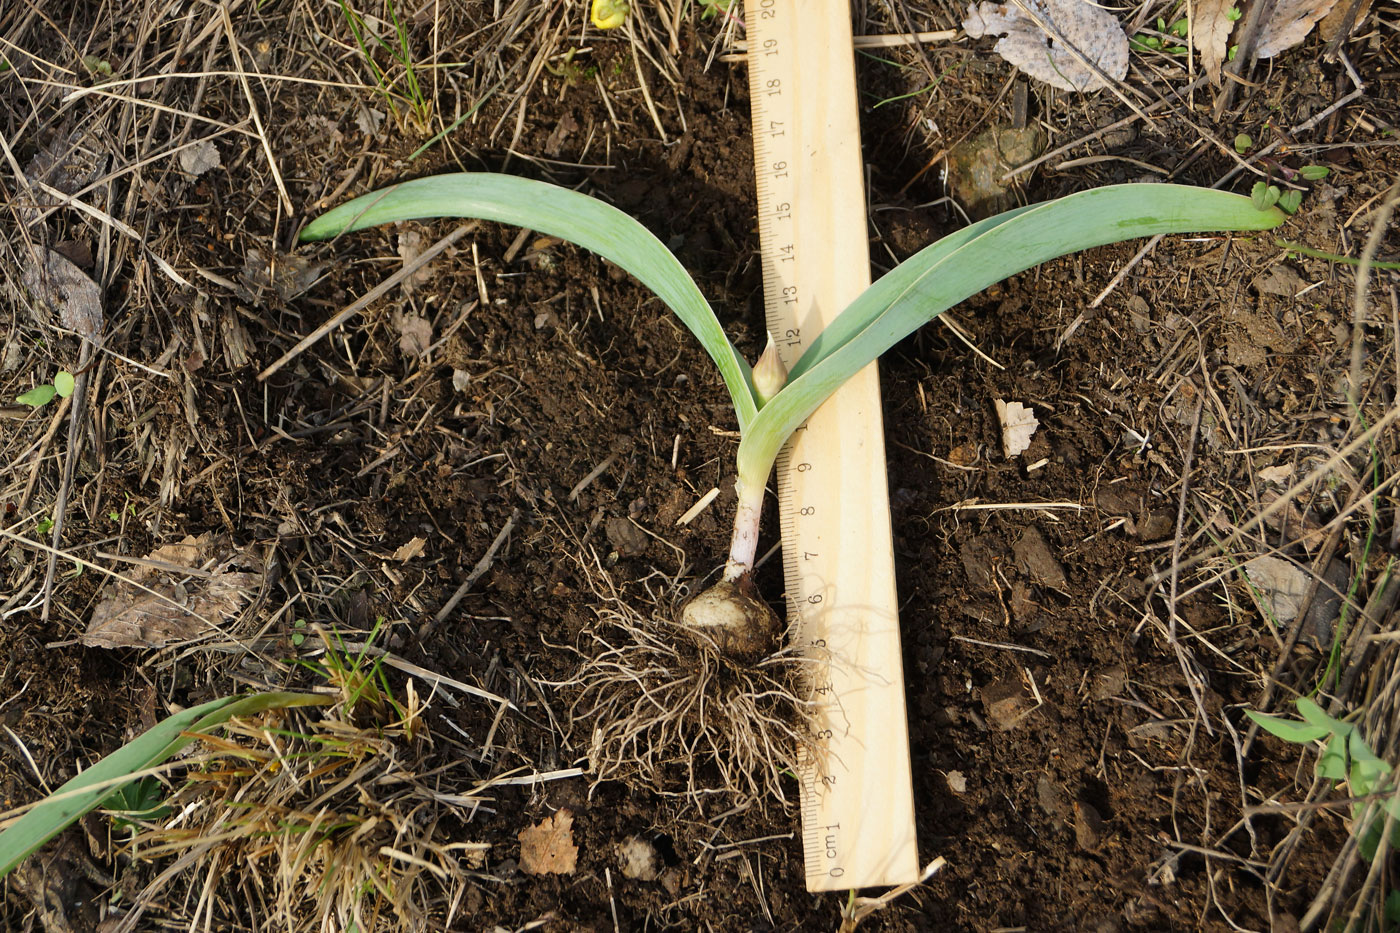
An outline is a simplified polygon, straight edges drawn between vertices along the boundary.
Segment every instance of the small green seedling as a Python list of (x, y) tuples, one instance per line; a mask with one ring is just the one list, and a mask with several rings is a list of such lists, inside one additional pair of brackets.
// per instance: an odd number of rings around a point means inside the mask
[[(1389, 848), (1400, 848), (1400, 798), (1395, 795), (1396, 786), (1391, 776), (1391, 767), (1374, 753), (1354, 724), (1330, 716), (1309, 698), (1301, 697), (1294, 701), (1302, 720), (1297, 720), (1246, 710), (1246, 715), (1264, 730), (1287, 742), (1302, 745), (1322, 742), (1322, 751), (1315, 766), (1317, 777), (1347, 783), (1349, 796), (1360, 799), (1352, 805), (1352, 832), (1357, 834), (1361, 853), (1370, 862), (1376, 855), (1388, 817), (1390, 821)], [(1382, 807), (1367, 798), (1374, 796), (1389, 795)]]
[(1253, 147), (1254, 142), (1251, 136), (1240, 132), (1234, 139), (1234, 148), (1237, 153), (1242, 155), (1246, 153)]
[(731, 656), (752, 659), (771, 651), (781, 627), (771, 608), (756, 596), (751, 580), (766, 482), (782, 446), (841, 385), (905, 337), (946, 310), (995, 283), (1048, 260), (1104, 244), (1159, 234), (1272, 229), (1286, 218), (1276, 207), (1222, 191), (1167, 184), (1128, 184), (1083, 191), (1051, 202), (1021, 207), (978, 222), (928, 246), (871, 285), (807, 346), (787, 372), (772, 340), (752, 370), (730, 341), (693, 279), (663, 244), (641, 224), (604, 202), (556, 185), (501, 174), (461, 173), (412, 180), (356, 198), (317, 218), (301, 232), (302, 241), (322, 240), (385, 223), (443, 217), (466, 217), (512, 224), (571, 241), (622, 267), (654, 292), (695, 335), (712, 358), (731, 396), (741, 434), (736, 463), (738, 500), (728, 559), (720, 583), (693, 599), (682, 611), (682, 622)]
[(1290, 215), (1296, 213), (1301, 204), (1302, 192), (1294, 189), (1283, 191), (1277, 186), (1264, 181), (1255, 183), (1252, 189), (1251, 196), (1255, 206), (1262, 210), (1275, 206)]
[(72, 374), (65, 370), (60, 370), (50, 384), (42, 384), (15, 398), (18, 403), (28, 405), (34, 408), (39, 408), (51, 401), (54, 397), (65, 398), (69, 397), (74, 390), (75, 378)]

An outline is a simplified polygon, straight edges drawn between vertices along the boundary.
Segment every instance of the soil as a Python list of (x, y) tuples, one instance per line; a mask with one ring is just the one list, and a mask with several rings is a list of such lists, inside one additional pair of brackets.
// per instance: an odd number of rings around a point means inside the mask
[[(140, 244), (76, 211), (58, 210), (30, 233), (73, 259), (105, 292), (104, 350), (90, 370), (82, 431), (69, 435), (69, 403), (4, 412), (6, 534), (0, 581), (0, 800), (7, 809), (34, 799), (176, 708), (261, 684), (306, 688), (303, 671), (267, 660), (296, 656), (307, 624), (365, 634), (382, 618), (381, 644), (410, 663), (512, 700), (520, 714), (465, 696), (428, 702), (442, 791), (456, 793), (502, 775), (587, 768), (593, 723), (574, 719), (575, 680), (605, 607), (623, 603), (662, 617), (725, 553), (737, 426), (722, 385), (693, 339), (628, 275), (573, 247), (486, 223), (262, 382), (259, 372), (458, 223), (450, 220), (361, 233), (315, 248), (293, 246), (297, 229), (321, 208), (388, 182), (457, 169), (507, 171), (581, 188), (635, 216), (678, 253), (749, 360), (762, 349), (763, 320), (744, 66), (708, 59), (718, 24), (682, 17), (672, 76), (642, 60), (665, 140), (660, 139), (627, 40), (599, 34), (557, 76), (545, 71), (522, 104), (499, 94), (418, 160), (409, 157), (430, 135), (364, 87), (269, 81), (253, 85), (276, 177), (236, 78), (177, 79), (133, 85), (140, 107), (98, 93), (66, 106), (36, 83), (47, 60), (80, 67), (61, 35), (101, 35), (92, 52), (122, 75), (151, 74), (146, 61), (223, 74), (233, 67), (225, 41), (196, 40), (208, 19), (150, 25), (59, 3), (17, 35), (3, 134), (16, 163), (89, 147), (109, 173), (222, 125), (218, 166), (197, 175), (168, 154), (89, 195), (140, 233)], [(1100, 249), (1019, 275), (959, 307), (954, 316), (977, 352), (937, 323), (901, 343), (880, 364), (921, 859), (947, 858), (939, 874), (861, 923), (868, 930), (1296, 930), (1348, 836), (1339, 813), (1323, 812), (1298, 846), (1293, 811), (1245, 809), (1304, 797), (1311, 775), (1296, 749), (1262, 737), (1244, 754), (1241, 743), (1270, 674), (1304, 690), (1328, 644), (1285, 646), (1234, 567), (1260, 549), (1286, 547), (1310, 565), (1296, 530), (1249, 533), (1222, 556), (1207, 550), (1279, 496), (1259, 471), (1287, 464), (1300, 479), (1346, 442), (1354, 275), (1348, 266), (1288, 254), (1266, 237), (1168, 238), (1117, 280), (1142, 243)], [(837, 930), (846, 896), (806, 892), (797, 813), (777, 802), (689, 796), (638, 774), (597, 782), (586, 775), (500, 786), (441, 826), (451, 840), (486, 844), (450, 926), (461, 930)], [(1348, 48), (1366, 93), (1314, 128), (1287, 135), (1350, 88), (1344, 65), (1321, 60), (1319, 37), (1273, 61), (1219, 122), (1210, 118), (1211, 93), (1044, 163), (1006, 196), (1021, 203), (1144, 176), (1211, 185), (1238, 161), (1203, 138), (1285, 141), (1284, 165), (1329, 165), (1281, 236), (1329, 252), (1358, 255), (1370, 230), (1364, 219), (1400, 169), (1392, 128), (1400, 119), (1391, 25), (1370, 19)], [(984, 45), (965, 41), (859, 59), (875, 275), (962, 223), (934, 162), (957, 141), (1011, 122), (1019, 84), (1052, 149), (1133, 113), (1111, 94), (1075, 98), (1027, 85)], [(65, 455), (78, 442), (62, 551), (115, 571), (187, 536), (208, 535), (262, 568), (262, 584), (216, 638), (152, 648), (84, 646), (105, 575), (61, 558), (46, 619), (41, 521), (54, 517)], [(273, 3), (242, 10), (233, 24), (246, 68), (327, 80), (357, 65), (340, 12)], [(1367, 594), (1396, 524), (1394, 493), (1340, 520), (1358, 478), (1395, 472), (1393, 431), (1341, 481), (1299, 498), (1299, 522), (1325, 535)], [(23, 296), (24, 240), (9, 233), (2, 384), (7, 399), (80, 362), (80, 344)], [(32, 871), (8, 883), (2, 914), (6, 930), (96, 929), (92, 905), (118, 920), (124, 904), (90, 879), (51, 893)], [(1365, 416), (1372, 424), (1395, 404), (1394, 272), (1379, 271), (1362, 340)], [(523, 866), (521, 832), (569, 809), (578, 864), (565, 874), (532, 874)], [(120, 876), (126, 860), (91, 820), (67, 834), (67, 863), (92, 862), (89, 877)], [(1024, 454), (1004, 457), (994, 399), (1031, 405), (1041, 425)], [(661, 863), (651, 880), (624, 876), (617, 848), (634, 836), (651, 842)], [(433, 85), (444, 123), (471, 105), (468, 70)], [(143, 924), (188, 923), (196, 899), (177, 889), (147, 911)], [(1181, 65), (1159, 56), (1132, 80), (1159, 90), (1188, 84)], [(759, 573), (759, 589), (777, 603), (784, 584), (775, 559)], [(675, 520), (713, 486), (720, 499), (686, 526)], [(215, 929), (249, 924), (236, 903), (222, 901)], [(434, 42), (430, 13), (411, 33), (422, 56)], [(1282, 881), (1268, 871), (1286, 840), (1290, 857)], [(947, 14), (931, 9), (916, 28), (948, 28)], [(471, 575), (475, 580), (445, 619), (438, 613)], [(1394, 229), (1378, 245), (1383, 259), (1400, 249)], [(1211, 558), (1171, 574), (1174, 557)], [(176, 286), (153, 256), (191, 282)]]

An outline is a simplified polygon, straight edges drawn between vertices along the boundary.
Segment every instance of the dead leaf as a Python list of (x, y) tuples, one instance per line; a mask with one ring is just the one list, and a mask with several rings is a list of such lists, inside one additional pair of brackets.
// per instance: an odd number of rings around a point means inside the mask
[(578, 128), (578, 124), (572, 114), (567, 112), (562, 115), (546, 140), (544, 147), (545, 155), (552, 157), (556, 157), (560, 154), (564, 141)]
[(1274, 622), (1281, 625), (1293, 621), (1297, 616), (1309, 587), (1309, 574), (1294, 563), (1280, 558), (1265, 555), (1253, 558), (1242, 567), (1251, 585), (1250, 591), (1262, 612)]
[(399, 347), (402, 352), (412, 357), (422, 356), (432, 344), (432, 326), (426, 319), (414, 313), (403, 313), (395, 310), (392, 317), (394, 325), (400, 335)]
[(576, 869), (578, 850), (572, 839), (573, 814), (567, 809), (563, 809), (537, 824), (521, 831), (518, 835), (521, 844), (520, 869), (529, 874), (572, 874)]
[(1260, 469), (1257, 475), (1261, 481), (1278, 485), (1285, 485), (1294, 473), (1294, 468), (1288, 464), (1281, 464)]
[(1221, 71), (1228, 49), (1228, 39), (1235, 22), (1227, 15), (1234, 8), (1235, 0), (1195, 0), (1195, 13), (1192, 23), (1192, 42), (1200, 53), (1202, 65), (1210, 81), (1218, 88), (1221, 84)]
[(1323, 19), (1336, 5), (1337, 0), (1278, 0), (1269, 19), (1260, 26), (1257, 37), (1255, 53), (1260, 58), (1270, 58), (1301, 43), (1319, 20)]
[(386, 117), (385, 113), (365, 106), (361, 104), (357, 110), (355, 123), (358, 129), (368, 137), (376, 137)]
[(206, 140), (181, 150), (177, 157), (182, 170), (197, 177), (221, 165), (221, 157), (219, 151), (212, 141)]
[[(424, 250), (426, 239), (420, 231), (412, 229), (403, 229), (398, 236), (397, 251), (405, 268), (411, 265)], [(429, 262), (402, 280), (401, 286), (405, 294), (411, 294), (417, 286), (426, 282), (433, 276), (433, 263)]]
[(314, 264), (307, 258), (298, 254), (274, 252), (269, 258), (257, 249), (249, 249), (240, 276), (239, 297), (251, 302), (257, 300), (263, 291), (273, 289), (283, 301), (289, 301), (306, 291), (318, 280), (324, 264)]
[(255, 570), (238, 571), (232, 568), (252, 564), (240, 552), (205, 535), (158, 548), (140, 565), (122, 574), (129, 579), (110, 582), (93, 612), (81, 643), (90, 647), (160, 647), (170, 643), (188, 641), (213, 634), (210, 627), (234, 616), (262, 584), (262, 573)]
[[(1332, 41), (1341, 30), (1346, 20), (1349, 3), (1343, 3), (1335, 6), (1329, 14), (1323, 18), (1318, 27), (1319, 35), (1326, 41)], [(1372, 0), (1363, 0), (1351, 21), (1352, 30), (1358, 24), (1362, 23), (1371, 10)]]
[(101, 291), (97, 284), (66, 256), (34, 243), (22, 275), (22, 284), (33, 296), (37, 304), (58, 315), (63, 326), (90, 340), (96, 341), (100, 335), (103, 323)]
[(1040, 424), (1034, 416), (1033, 409), (1018, 402), (1006, 402), (1000, 399), (993, 399), (1001, 425), (1004, 455), (1009, 459), (1017, 456), (1029, 447), (1033, 436)]
[(422, 537), (415, 537), (399, 547), (393, 555), (393, 560), (401, 562), (411, 560), (421, 555), (424, 551), (426, 543), (426, 539)]
[[(970, 7), (961, 26), (971, 38), (987, 35), (1002, 35), (993, 48), (996, 53), (1028, 75), (1066, 91), (1090, 92), (1109, 86), (1098, 74), (1081, 60), (1086, 58), (1111, 79), (1120, 80), (1126, 75), (1129, 49), (1127, 36), (1112, 14), (1084, 0), (1025, 0), (1024, 7), (1014, 3), (997, 4), (985, 1)], [(1058, 35), (1048, 34), (1041, 21)], [(1066, 42), (1077, 51), (1078, 55), (1066, 48)]]

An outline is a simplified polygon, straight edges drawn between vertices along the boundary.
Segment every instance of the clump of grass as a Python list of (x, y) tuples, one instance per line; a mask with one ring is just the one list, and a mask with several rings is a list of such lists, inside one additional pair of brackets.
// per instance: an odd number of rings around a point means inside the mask
[(314, 712), (276, 711), (230, 723), (222, 736), (200, 736), (204, 749), (159, 812), (169, 815), (152, 820), (123, 815), (133, 830), (126, 849), (134, 859), (174, 862), (141, 892), (124, 928), (136, 930), (141, 914), (161, 889), (190, 891), (184, 907), (191, 922), (260, 920), (262, 930), (431, 931), (450, 926), (472, 869), (481, 868), (487, 846), (463, 841), (456, 808), (466, 798), (441, 794), (439, 774), (430, 780), (420, 769), (432, 740), (423, 722), (424, 704), (409, 681), (397, 692), (374, 657), (346, 652), (340, 639), (315, 628), (327, 647), (323, 661), (313, 666), (335, 694), (335, 702)]

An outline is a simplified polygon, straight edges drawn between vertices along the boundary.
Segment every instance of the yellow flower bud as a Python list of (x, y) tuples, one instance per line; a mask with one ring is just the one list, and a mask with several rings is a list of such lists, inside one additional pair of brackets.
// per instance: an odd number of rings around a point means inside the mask
[(594, 26), (600, 29), (610, 29), (622, 26), (630, 9), (626, 0), (593, 0), (591, 11), (591, 20)]
[(752, 379), (757, 403), (760, 408), (779, 392), (786, 383), (788, 372), (778, 353), (777, 347), (770, 333), (766, 347), (753, 369)]

